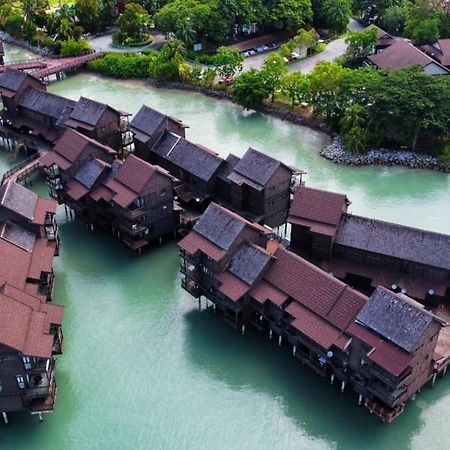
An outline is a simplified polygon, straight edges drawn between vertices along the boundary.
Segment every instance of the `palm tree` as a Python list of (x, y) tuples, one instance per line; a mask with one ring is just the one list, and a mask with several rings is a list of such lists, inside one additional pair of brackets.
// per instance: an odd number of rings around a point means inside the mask
[(365, 128), (367, 115), (366, 110), (360, 104), (354, 104), (346, 108), (343, 116), (339, 122), (340, 129), (343, 133), (347, 133), (351, 130), (356, 128), (363, 129)]
[(186, 47), (182, 41), (178, 39), (173, 40), (168, 42), (163, 48), (169, 60), (173, 61), (177, 63), (181, 63), (185, 59), (187, 55)]
[(186, 18), (180, 25), (175, 35), (180, 40), (187, 46), (185, 47), (190, 47), (195, 41), (196, 35), (196, 31), (192, 29), (191, 23), (189, 18)]

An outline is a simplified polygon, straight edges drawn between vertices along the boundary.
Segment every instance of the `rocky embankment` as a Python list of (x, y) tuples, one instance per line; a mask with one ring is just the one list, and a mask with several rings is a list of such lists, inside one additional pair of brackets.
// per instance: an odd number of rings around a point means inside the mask
[(331, 144), (325, 147), (320, 151), (320, 155), (329, 160), (335, 163), (353, 166), (371, 165), (402, 166), (440, 171), (450, 173), (450, 164), (444, 162), (433, 156), (425, 154), (402, 150), (372, 149), (363, 155), (360, 155), (348, 152), (343, 149), (342, 140), (340, 136), (334, 135)]
[(21, 47), (34, 53), (38, 54), (42, 56), (47, 57), (53, 56), (51, 51), (44, 47), (40, 47), (34, 46), (26, 40), (20, 39), (15, 38), (4, 32), (0, 30), (0, 38), (3, 42)]

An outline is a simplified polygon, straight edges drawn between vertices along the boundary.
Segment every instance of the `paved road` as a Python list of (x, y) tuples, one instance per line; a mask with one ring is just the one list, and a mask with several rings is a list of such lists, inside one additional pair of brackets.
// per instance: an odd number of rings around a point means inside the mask
[[(116, 48), (112, 46), (112, 37), (113, 31), (97, 36), (89, 38), (89, 43), (94, 50), (99, 51), (107, 51), (126, 52), (139, 51), (143, 48), (127, 48), (129, 49)], [(154, 32), (156, 33), (152, 33), (154, 40), (149, 47), (157, 49), (159, 45), (160, 47), (166, 40), (162, 34)]]
[[(291, 63), (289, 66), (289, 71), (300, 71), (306, 73), (308, 73), (312, 71), (317, 63), (324, 61), (333, 61), (344, 54), (347, 48), (347, 44), (345, 42), (345, 38), (340, 38), (330, 42), (322, 52), (295, 63)], [(245, 59), (243, 66), (243, 71), (249, 70), (251, 68), (259, 69), (262, 65), (268, 53), (263, 53)], [(348, 29), (354, 31), (360, 31), (364, 29), (364, 27), (354, 20), (352, 18), (348, 25)]]

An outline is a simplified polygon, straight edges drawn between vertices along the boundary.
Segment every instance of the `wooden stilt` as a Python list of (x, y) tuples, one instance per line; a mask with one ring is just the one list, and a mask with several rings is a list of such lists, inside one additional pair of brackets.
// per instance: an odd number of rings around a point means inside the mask
[(243, 324), (241, 328), (241, 332), (242, 336), (245, 335), (245, 324)]
[(359, 407), (362, 403), (362, 401), (363, 397), (362, 394), (360, 394), (358, 400), (358, 405)]
[(280, 334), (278, 340), (278, 345), (281, 346), (282, 344), (282, 337)]
[(270, 329), (269, 334), (269, 338), (272, 339), (273, 332), (272, 329)]
[(334, 380), (335, 376), (332, 372), (330, 380), (330, 384), (332, 385), (334, 384)]
[(342, 381), (341, 384), (341, 393), (343, 393), (345, 389), (345, 385), (346, 385), (345, 381)]
[(3, 417), (5, 424), (8, 424), (8, 417), (6, 412), (3, 412)]

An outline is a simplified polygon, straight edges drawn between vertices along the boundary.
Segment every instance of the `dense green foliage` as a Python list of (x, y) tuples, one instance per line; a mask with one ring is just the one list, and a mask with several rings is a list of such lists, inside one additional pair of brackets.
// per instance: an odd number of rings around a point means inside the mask
[(216, 68), (218, 74), (222, 77), (230, 76), (234, 76), (238, 72), (242, 71), (242, 64), (244, 60), (244, 56), (236, 49), (231, 49), (223, 47), (219, 47), (215, 56), (213, 60), (213, 63)]
[(450, 37), (450, 11), (448, 7), (448, 3), (444, 1), (414, 0), (353, 0), (353, 8), (365, 23), (374, 23), (393, 35), (402, 35), (411, 39), (416, 44), (434, 43), (439, 38), (443, 38)]
[(269, 3), (262, 0), (245, 0), (241, 1), (233, 0), (170, 0), (154, 16), (155, 23), (160, 31), (170, 36), (175, 36), (181, 40), (189, 47), (195, 42), (221, 43), (229, 39), (233, 39), (243, 28), (255, 24), (261, 29), (265, 28), (288, 29), (295, 29), (310, 21), (312, 16), (311, 0), (275, 0)]
[(349, 66), (359, 66), (365, 57), (374, 52), (375, 45), (377, 40), (377, 31), (373, 26), (363, 31), (349, 34), (346, 39), (346, 43), (348, 44), (347, 50), (344, 56), (345, 64)]
[(113, 42), (116, 44), (131, 46), (140, 45), (146, 45), (152, 41), (150, 34), (149, 36), (149, 31), (151, 23), (151, 18), (144, 8), (138, 3), (131, 2), (131, 3), (126, 4), (124, 12), (119, 17), (117, 21), (118, 31), (113, 36)]
[(323, 15), (326, 21), (328, 27), (330, 28), (338, 34), (345, 32), (352, 13), (350, 0), (324, 0), (322, 7), (323, 11)]
[(91, 49), (89, 44), (86, 40), (82, 39), (78, 40), (73, 39), (69, 39), (69, 40), (61, 42), (60, 52), (61, 56), (68, 57), (73, 56), (77, 56), (82, 55), (88, 53)]

